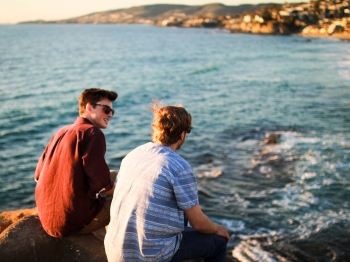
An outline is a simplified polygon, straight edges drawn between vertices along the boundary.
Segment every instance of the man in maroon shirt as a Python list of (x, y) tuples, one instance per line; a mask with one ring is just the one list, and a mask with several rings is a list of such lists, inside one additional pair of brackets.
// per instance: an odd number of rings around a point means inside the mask
[(91, 233), (108, 225), (110, 217), (109, 212), (112, 197), (104, 197), (113, 194), (115, 186), (116, 171), (110, 171), (104, 158), (106, 150), (106, 144), (104, 134), (100, 129), (105, 129), (114, 113), (112, 106), (118, 95), (114, 92), (101, 89), (92, 88), (84, 90), (79, 99), (79, 116), (74, 124), (62, 127), (52, 137), (40, 158), (35, 173), (36, 186), (35, 195), (39, 218), (45, 231), (52, 237), (59, 238), (77, 233), (82, 234)]

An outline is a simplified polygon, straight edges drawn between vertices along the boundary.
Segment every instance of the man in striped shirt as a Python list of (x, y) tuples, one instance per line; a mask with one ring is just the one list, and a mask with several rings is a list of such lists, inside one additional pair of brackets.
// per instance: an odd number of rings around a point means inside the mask
[[(181, 106), (162, 106), (155, 100), (154, 105), (150, 108), (154, 115), (152, 134), (152, 142), (147, 143), (133, 150), (123, 160), (118, 175), (118, 180), (111, 207), (111, 218), (104, 244), (109, 262), (130, 261), (179, 261), (198, 258), (202, 258), (206, 261), (226, 261), (226, 244), (230, 238), (225, 226), (215, 224), (203, 213), (199, 205), (196, 179), (192, 169), (186, 160), (179, 156), (175, 151), (181, 148), (192, 128), (192, 116)], [(185, 226), (185, 216), (189, 220), (191, 227)]]

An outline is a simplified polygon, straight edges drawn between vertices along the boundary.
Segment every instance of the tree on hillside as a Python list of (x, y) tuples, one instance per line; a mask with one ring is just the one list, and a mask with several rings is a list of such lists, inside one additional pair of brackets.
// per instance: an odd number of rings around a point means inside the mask
[(276, 17), (280, 10), (282, 10), (282, 7), (275, 4), (271, 4), (273, 5), (263, 7), (257, 11), (257, 15), (258, 14), (265, 20), (263, 21), (268, 21), (276, 19)]
[(263, 7), (261, 10), (261, 17), (265, 20), (263, 21), (268, 21), (272, 20), (272, 15), (271, 11), (269, 7)]
[(321, 0), (317, 0), (313, 2), (314, 12), (314, 20), (317, 21), (318, 21), (319, 14), (321, 13), (320, 6)]

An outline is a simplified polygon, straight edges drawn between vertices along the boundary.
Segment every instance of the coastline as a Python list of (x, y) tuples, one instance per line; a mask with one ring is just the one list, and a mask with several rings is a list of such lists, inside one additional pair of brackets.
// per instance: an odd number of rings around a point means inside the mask
[[(216, 29), (220, 30), (227, 31), (231, 34), (244, 34), (265, 35), (288, 36), (297, 36), (307, 38), (331, 38), (340, 40), (348, 42), (350, 42), (350, 32), (337, 32), (332, 34), (318, 33), (312, 32), (314, 33), (307, 33), (299, 32), (295, 33), (291, 32), (285, 33), (279, 33), (271, 31), (260, 32), (256, 32), (240, 30), (222, 27), (186, 27), (172, 26), (170, 27), (187, 28), (197, 28), (212, 29)], [(33, 23), (29, 25), (55, 25), (54, 24), (44, 23), (46, 24), (37, 23)], [(0, 24), (0, 26), (3, 25), (10, 25), (14, 26), (23, 25), (27, 25), (29, 24)], [(79, 23), (72, 23), (68, 24), (56, 24), (59, 25), (72, 25), (81, 24)], [(163, 27), (165, 26), (153, 25), (148, 25), (151, 26), (159, 27)], [(129, 25), (127, 24), (114, 24), (117, 25)], [(104, 24), (96, 24), (99, 25), (106, 25)], [(136, 25), (134, 24), (128, 24), (131, 25)], [(141, 25), (145, 25), (143, 24), (138, 24)], [(84, 24), (87, 25), (89, 24)]]
[(350, 33), (335, 33), (331, 35), (317, 34), (302, 34), (300, 33), (295, 35), (300, 36), (306, 38), (330, 38), (337, 39), (343, 41), (350, 42)]
[(328, 37), (330, 37), (339, 39), (345, 41), (349, 41), (350, 43), (350, 33), (335, 33), (332, 35)]
[[(271, 32), (267, 33), (257, 32), (248, 32), (232, 30), (229, 30), (231, 34), (246, 34), (263, 35), (267, 35), (286, 36), (297, 36), (305, 38), (328, 38), (341, 40), (350, 42), (350, 32), (339, 32), (331, 34), (313, 33), (301, 33), (303, 32), (296, 33), (282, 34)], [(228, 29), (222, 28), (220, 29), (224, 30)]]

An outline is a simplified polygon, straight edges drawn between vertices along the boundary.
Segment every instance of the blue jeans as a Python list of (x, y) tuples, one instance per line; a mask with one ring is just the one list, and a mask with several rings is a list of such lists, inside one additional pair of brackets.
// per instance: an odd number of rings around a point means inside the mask
[(182, 233), (183, 237), (180, 243), (180, 247), (174, 255), (171, 261), (172, 262), (182, 261), (185, 260), (202, 258), (206, 262), (222, 262), (226, 261), (226, 239), (217, 235), (213, 234), (207, 234), (201, 233), (190, 227), (186, 227)]

